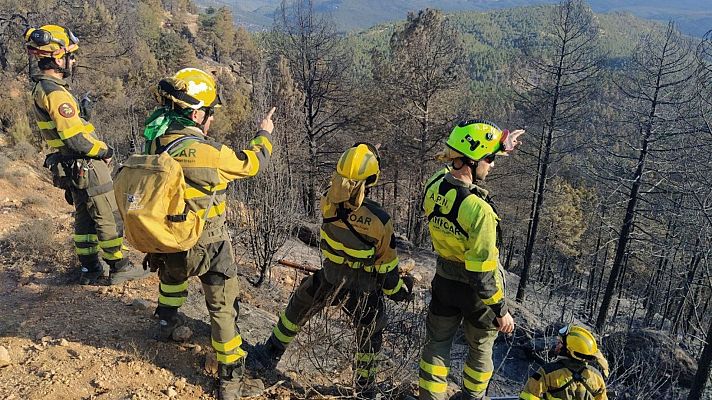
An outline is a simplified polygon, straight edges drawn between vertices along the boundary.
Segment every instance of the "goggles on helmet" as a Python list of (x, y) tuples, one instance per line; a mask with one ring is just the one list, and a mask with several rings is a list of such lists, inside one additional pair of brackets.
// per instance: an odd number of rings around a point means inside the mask
[(65, 33), (70, 43), (65, 43), (64, 41), (54, 37), (50, 31), (41, 28), (37, 29), (31, 29), (25, 34), (28, 41), (39, 47), (46, 46), (52, 43), (54, 43), (60, 46), (60, 48), (54, 51), (43, 50), (29, 46), (27, 47), (31, 52), (41, 56), (55, 56), (63, 52), (70, 53), (78, 48), (79, 39), (67, 28), (63, 27)]

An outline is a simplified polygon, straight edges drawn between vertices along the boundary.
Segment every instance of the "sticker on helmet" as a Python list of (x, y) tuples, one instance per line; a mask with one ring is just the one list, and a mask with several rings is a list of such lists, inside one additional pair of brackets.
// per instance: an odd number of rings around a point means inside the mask
[(73, 117), (76, 113), (74, 106), (73, 106), (69, 103), (62, 103), (58, 108), (59, 114), (66, 118), (70, 118)]
[(188, 83), (187, 92), (190, 95), (196, 95), (203, 92), (208, 91), (209, 89), (208, 85), (204, 82), (197, 84), (193, 81), (189, 81)]

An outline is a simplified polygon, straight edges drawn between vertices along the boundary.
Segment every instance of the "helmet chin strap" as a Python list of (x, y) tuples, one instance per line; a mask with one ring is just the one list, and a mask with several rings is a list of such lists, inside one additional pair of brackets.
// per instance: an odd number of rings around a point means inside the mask
[(452, 164), (451, 165), (454, 170), (459, 170), (466, 166), (470, 167), (473, 175), (473, 177), (476, 169), (477, 164), (478, 163), (465, 157), (460, 157), (459, 160), (462, 164), (459, 168), (455, 166), (455, 161), (459, 159), (457, 159), (453, 160)]
[(65, 61), (65, 66), (62, 70), (63, 78), (67, 78), (71, 77), (72, 82), (74, 82), (75, 72), (75, 70), (72, 65), (70, 61), (70, 58), (69, 53), (66, 53), (64, 57)]

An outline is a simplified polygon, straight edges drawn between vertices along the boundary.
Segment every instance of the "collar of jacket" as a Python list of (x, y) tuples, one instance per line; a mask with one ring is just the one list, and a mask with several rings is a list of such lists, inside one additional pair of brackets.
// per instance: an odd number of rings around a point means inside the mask
[(178, 123), (173, 123), (168, 129), (164, 135), (172, 135), (176, 134), (185, 135), (195, 136), (202, 139), (206, 139), (207, 138), (205, 134), (198, 127), (194, 126), (183, 126)]
[(466, 188), (472, 193), (483, 199), (486, 199), (488, 195), (488, 191), (474, 184), (469, 184), (469, 185), (462, 181), (454, 177), (451, 172), (448, 172), (444, 179), (450, 183), (456, 186), (461, 186)]
[(69, 86), (67, 82), (63, 79), (54, 77), (46, 74), (41, 73), (39, 74), (32, 75), (31, 79), (36, 82), (38, 82), (41, 80), (47, 80), (55, 83), (64, 87), (68, 87)]
[(575, 359), (562, 355), (561, 355), (557, 357), (555, 361), (561, 362), (565, 367), (570, 368), (577, 369), (589, 365), (587, 364), (590, 364), (585, 361)]
[(368, 203), (372, 205), (374, 205), (378, 207), (382, 207), (380, 203), (367, 197), (364, 198), (364, 203)]

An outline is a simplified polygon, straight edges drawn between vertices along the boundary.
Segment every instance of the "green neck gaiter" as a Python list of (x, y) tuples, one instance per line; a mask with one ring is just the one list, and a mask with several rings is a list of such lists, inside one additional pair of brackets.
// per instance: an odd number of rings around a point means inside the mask
[(184, 126), (182, 127), (196, 126), (195, 122), (188, 118), (179, 111), (162, 107), (156, 109), (146, 120), (143, 134), (147, 141), (150, 142), (156, 138), (162, 136), (174, 122)]

